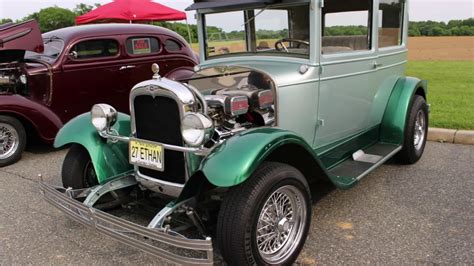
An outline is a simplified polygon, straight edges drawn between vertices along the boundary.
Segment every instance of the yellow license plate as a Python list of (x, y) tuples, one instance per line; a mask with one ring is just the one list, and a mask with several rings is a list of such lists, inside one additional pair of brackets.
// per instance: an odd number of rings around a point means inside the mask
[(164, 150), (162, 145), (148, 141), (132, 139), (129, 144), (129, 160), (131, 164), (151, 169), (160, 171), (164, 171)]

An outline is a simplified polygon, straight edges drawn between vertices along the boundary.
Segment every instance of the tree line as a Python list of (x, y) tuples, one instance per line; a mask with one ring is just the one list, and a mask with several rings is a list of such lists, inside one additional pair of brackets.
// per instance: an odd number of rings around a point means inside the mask
[[(71, 10), (56, 6), (43, 9), (14, 22), (22, 22), (30, 19), (34, 19), (38, 21), (42, 32), (46, 32), (57, 29), (74, 25), (76, 16), (84, 14), (101, 5), (99, 4), (89, 5), (81, 3)], [(447, 23), (432, 21), (410, 22), (409, 29), (409, 36), (474, 36), (474, 18), (460, 20), (452, 20)], [(360, 26), (334, 26), (325, 29), (325, 36), (350, 35), (363, 35), (368, 33), (366, 27)], [(207, 27), (207, 34), (211, 39), (220, 40), (241, 40), (246, 37), (244, 31), (238, 31), (226, 32), (222, 29), (217, 27)], [(151, 24), (164, 27), (176, 32), (188, 40), (188, 27), (185, 23), (177, 22), (152, 22)], [(259, 39), (278, 39), (288, 36), (288, 30), (281, 30), (277, 31), (271, 30), (258, 30), (257, 35)], [(189, 25), (191, 35), (193, 42), (197, 41), (197, 25)], [(8, 23), (13, 21), (7, 18), (0, 19), (0, 24)]]
[(410, 22), (409, 27), (409, 35), (412, 36), (474, 36), (474, 18), (471, 18), (463, 20), (452, 20), (447, 23), (443, 22), (430, 21), (416, 22)]

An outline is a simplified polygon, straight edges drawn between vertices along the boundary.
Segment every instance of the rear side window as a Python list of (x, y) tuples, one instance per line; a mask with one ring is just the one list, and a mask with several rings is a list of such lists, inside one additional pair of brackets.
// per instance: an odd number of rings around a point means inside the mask
[(394, 46), (402, 45), (402, 36), (403, 14), (403, 0), (380, 0), (379, 11), (379, 48)]
[(324, 17), (323, 24), (322, 51), (323, 54), (330, 54), (366, 50), (371, 50), (371, 43), (372, 7), (372, 0), (360, 0), (350, 1), (350, 5), (346, 0), (327, 0), (323, 12)]
[(170, 39), (169, 39), (165, 41), (165, 47), (167, 51), (174, 52), (181, 50), (182, 46), (177, 41)]
[(158, 39), (153, 37), (133, 37), (126, 40), (126, 50), (128, 54), (133, 55), (144, 55), (149, 54), (156, 53), (160, 51), (160, 43)]
[(118, 43), (116, 40), (108, 39), (104, 39), (102, 40), (90, 40), (81, 42), (77, 44), (73, 47), (71, 51), (77, 53), (76, 59), (86, 59), (104, 57), (114, 56), (118, 55), (119, 51), (118, 47)]

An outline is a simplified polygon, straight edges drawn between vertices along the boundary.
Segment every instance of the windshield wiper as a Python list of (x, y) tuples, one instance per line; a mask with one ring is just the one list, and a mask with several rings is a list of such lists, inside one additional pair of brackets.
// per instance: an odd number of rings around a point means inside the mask
[(56, 40), (62, 40), (62, 39), (58, 37), (53, 35), (53, 36), (46, 38), (43, 39), (45, 40), (44, 44), (46, 44)]

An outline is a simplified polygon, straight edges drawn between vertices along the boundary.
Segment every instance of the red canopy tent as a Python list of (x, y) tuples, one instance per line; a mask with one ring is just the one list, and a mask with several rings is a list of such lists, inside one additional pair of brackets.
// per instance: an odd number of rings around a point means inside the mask
[[(135, 22), (158, 21), (166, 21), (187, 20), (186, 13), (181, 11), (176, 10), (150, 0), (115, 0), (112, 2), (101, 6), (83, 15), (76, 17), (76, 25), (94, 23), (121, 22), (127, 22), (131, 23)], [(189, 25), (188, 30), (189, 32)]]
[(76, 25), (98, 22), (119, 22), (123, 21), (130, 22), (157, 21), (165, 21), (186, 20), (186, 12), (179, 11), (149, 0), (114, 0), (113, 2), (103, 5), (83, 15), (76, 17)]

